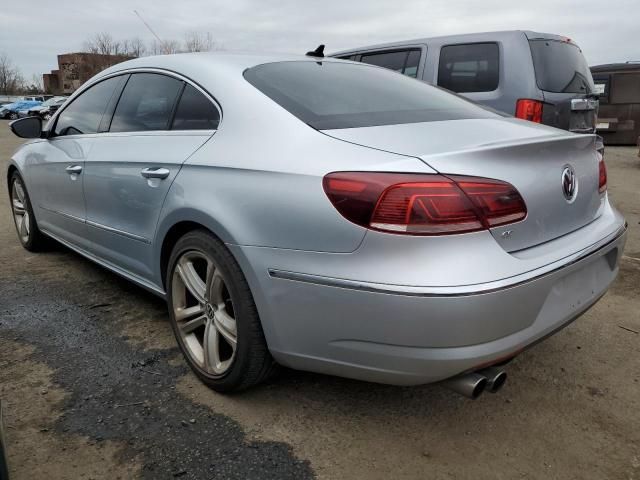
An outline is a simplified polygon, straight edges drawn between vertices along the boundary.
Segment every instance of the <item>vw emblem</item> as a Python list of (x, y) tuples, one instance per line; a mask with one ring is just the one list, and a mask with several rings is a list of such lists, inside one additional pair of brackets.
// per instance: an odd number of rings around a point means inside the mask
[(213, 319), (215, 314), (215, 310), (211, 304), (207, 302), (205, 305), (205, 314), (209, 319)]
[(561, 178), (562, 188), (563, 194), (568, 203), (572, 203), (575, 200), (578, 188), (577, 182), (577, 178), (574, 170), (570, 165), (566, 165), (563, 169)]

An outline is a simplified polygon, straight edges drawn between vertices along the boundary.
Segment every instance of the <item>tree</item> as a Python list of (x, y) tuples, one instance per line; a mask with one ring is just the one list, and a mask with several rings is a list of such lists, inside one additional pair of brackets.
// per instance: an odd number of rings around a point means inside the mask
[(206, 32), (190, 31), (185, 35), (185, 39), (184, 44), (186, 52), (194, 52), (211, 51), (214, 47), (215, 44), (211, 32)]
[(144, 55), (146, 51), (145, 43), (139, 37), (135, 37), (130, 39), (126, 39), (122, 42), (122, 46), (123, 54), (128, 56), (135, 57), (140, 57)]
[(87, 52), (106, 55), (116, 55), (121, 54), (122, 46), (121, 42), (116, 40), (108, 33), (104, 32), (100, 32), (84, 42), (84, 48)]
[(23, 78), (18, 68), (13, 63), (6, 53), (2, 53), (0, 56), (0, 94), (9, 95), (19, 93), (23, 83)]

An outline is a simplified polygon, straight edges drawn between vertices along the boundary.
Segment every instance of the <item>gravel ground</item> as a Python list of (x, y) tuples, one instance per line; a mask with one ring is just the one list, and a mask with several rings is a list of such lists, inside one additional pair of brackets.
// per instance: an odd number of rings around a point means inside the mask
[[(288, 370), (268, 384), (239, 395), (223, 396), (206, 389), (188, 370), (174, 344), (164, 302), (60, 246), (42, 254), (30, 254), (19, 246), (10, 214), (5, 181), (0, 183), (0, 357), (0, 396), (3, 400), (12, 480), (40, 478), (57, 479), (287, 478), (354, 479), (468, 478), (483, 479), (640, 479), (640, 317), (640, 161), (634, 148), (607, 148), (611, 199), (626, 215), (631, 230), (619, 277), (610, 292), (590, 311), (566, 329), (518, 357), (508, 366), (509, 382), (498, 395), (486, 394), (473, 403), (436, 385), (407, 388), (383, 386)], [(0, 170), (20, 141), (0, 122)]]

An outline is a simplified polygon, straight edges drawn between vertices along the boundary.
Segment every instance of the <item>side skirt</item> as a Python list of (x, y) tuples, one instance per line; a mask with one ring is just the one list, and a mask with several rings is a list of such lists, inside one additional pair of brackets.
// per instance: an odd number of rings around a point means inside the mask
[(43, 233), (72, 250), (99, 265), (115, 273), (166, 300), (166, 293), (154, 284), (140, 277), (101, 259), (93, 254), (70, 243), (64, 240), (44, 229), (40, 228)]

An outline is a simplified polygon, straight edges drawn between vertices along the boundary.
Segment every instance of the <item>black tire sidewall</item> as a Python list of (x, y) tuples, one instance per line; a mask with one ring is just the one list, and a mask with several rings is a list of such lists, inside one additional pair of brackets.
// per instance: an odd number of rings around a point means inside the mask
[(35, 249), (36, 239), (39, 233), (29, 196), (24, 180), (16, 170), (12, 175), (9, 187), (9, 191), (10, 201), (12, 201), (12, 193), (15, 181), (19, 180), (22, 185), (25, 197), (25, 208), (29, 215), (29, 238), (27, 242), (23, 242), (22, 238), (18, 229), (13, 212), (13, 207), (11, 204), (12, 211), (11, 213), (18, 238), (23, 247), (31, 251)]
[[(166, 280), (167, 300), (171, 325), (178, 343), (190, 367), (202, 380), (216, 390), (221, 391), (233, 390), (243, 383), (244, 376), (249, 367), (250, 357), (250, 322), (259, 321), (251, 295), (246, 285), (246, 281), (235, 261), (224, 245), (217, 239), (207, 232), (198, 230), (187, 234), (176, 243), (169, 261)], [(221, 271), (233, 302), (234, 312), (237, 328), (237, 343), (235, 357), (229, 369), (221, 375), (213, 375), (203, 370), (190, 356), (182, 340), (174, 313), (172, 294), (172, 282), (174, 269), (178, 259), (185, 253), (194, 250), (199, 250), (211, 257)]]

